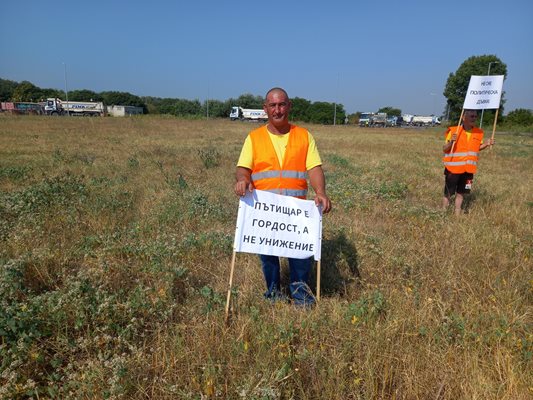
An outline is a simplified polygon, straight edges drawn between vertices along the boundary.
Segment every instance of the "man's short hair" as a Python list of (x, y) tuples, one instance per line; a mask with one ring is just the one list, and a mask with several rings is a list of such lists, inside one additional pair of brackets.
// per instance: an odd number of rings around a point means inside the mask
[(269, 94), (275, 91), (279, 91), (284, 93), (288, 100), (289, 99), (290, 99), (287, 93), (283, 88), (279, 87), (276, 87), (272, 88), (266, 93), (265, 98), (265, 103)]

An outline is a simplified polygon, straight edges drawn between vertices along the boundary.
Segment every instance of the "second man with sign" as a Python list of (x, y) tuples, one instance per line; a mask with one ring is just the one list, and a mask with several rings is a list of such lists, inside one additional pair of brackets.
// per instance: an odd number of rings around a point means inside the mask
[[(291, 102), (285, 90), (281, 88), (273, 88), (267, 92), (263, 107), (268, 116), (268, 124), (252, 131), (245, 140), (237, 166), (235, 190), (236, 195), (241, 196), (256, 189), (305, 199), (307, 195), (307, 177), (315, 192), (315, 204), (321, 207), (324, 214), (331, 210), (331, 202), (326, 194), (325, 181), (321, 160), (313, 137), (306, 129), (289, 123), (289, 115), (291, 108)], [(313, 305), (314, 299), (308, 284), (312, 262), (312, 258), (304, 259), (289, 258), (290, 276), (290, 293), (296, 305)], [(275, 300), (280, 295), (280, 265), (278, 256), (260, 255), (267, 289), (264, 297)]]
[(451, 126), (445, 133), (445, 144), (443, 148), (444, 153), (443, 157), (445, 181), (443, 203), (443, 209), (446, 211), (451, 201), (451, 197), (455, 194), (455, 201), (454, 203), (455, 215), (461, 215), (464, 195), (470, 193), (474, 176), (477, 170), (478, 157), (479, 151), (483, 150), (495, 144), (492, 138), (483, 144), (483, 131), (475, 126), (477, 115), (477, 110), (464, 110), (464, 117), (462, 126)]

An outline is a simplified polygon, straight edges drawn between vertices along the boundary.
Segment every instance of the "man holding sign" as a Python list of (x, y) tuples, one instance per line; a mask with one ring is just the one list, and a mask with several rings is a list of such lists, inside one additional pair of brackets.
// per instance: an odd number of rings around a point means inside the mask
[[(470, 193), (473, 177), (477, 170), (478, 155), (481, 150), (494, 145), (494, 137), (504, 79), (504, 75), (486, 76), (471, 75), (470, 80), (458, 125), (449, 127), (445, 134), (445, 144), (443, 148), (444, 153), (443, 157), (445, 181), (443, 207), (446, 211), (450, 203), (451, 198), (455, 193), (455, 215), (461, 215), (464, 195)], [(477, 112), (481, 109), (496, 109), (492, 135), (487, 142), (483, 143), (483, 131), (475, 126), (477, 118)]]
[[(289, 123), (289, 115), (291, 108), (291, 102), (285, 90), (281, 88), (273, 88), (267, 92), (263, 107), (268, 116), (268, 124), (252, 131), (245, 140), (237, 166), (236, 174), (235, 195), (244, 196), (255, 189), (305, 199), (307, 195), (307, 177), (316, 194), (315, 203), (325, 214), (331, 210), (331, 202), (326, 194), (324, 174), (321, 165), (321, 161), (313, 136), (305, 129)], [(298, 259), (289, 257), (290, 277), (290, 293), (296, 305), (310, 305), (314, 303), (314, 298), (308, 286), (312, 258)], [(280, 270), (279, 257), (270, 255), (260, 255), (267, 288), (265, 298), (276, 299), (280, 294)]]
[(490, 139), (484, 144), (483, 139), (484, 131), (474, 126), (477, 119), (477, 110), (464, 110), (463, 117), (463, 124), (460, 126), (451, 126), (445, 133), (445, 139), (446, 143), (443, 147), (444, 155), (443, 157), (445, 181), (443, 203), (443, 209), (446, 210), (450, 203), (451, 198), (455, 193), (455, 215), (460, 215), (461, 213), (464, 195), (470, 193), (474, 174), (477, 170), (478, 155), (479, 151), (483, 150), (490, 146), (494, 145), (494, 139)]

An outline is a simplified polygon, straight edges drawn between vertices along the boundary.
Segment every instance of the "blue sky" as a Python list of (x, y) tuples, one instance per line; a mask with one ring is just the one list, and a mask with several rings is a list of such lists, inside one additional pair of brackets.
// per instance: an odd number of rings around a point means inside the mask
[(111, 90), (124, 91), (141, 96), (169, 97), (204, 100), (208, 98), (223, 100), (245, 93), (262, 95), (273, 86), (284, 86), (291, 97), (301, 97), (310, 100), (342, 103), (348, 112), (373, 111), (386, 105), (401, 108), (404, 113), (419, 114), (442, 113), (446, 101), (442, 94), (449, 73), (455, 72), (462, 62), (472, 55), (495, 54), (508, 66), (508, 78), (504, 84), (507, 112), (517, 108), (533, 108), (533, 0), (483, 1), (385, 1), (377, 2), (337, 1), (234, 1), (210, 0), (180, 1), (94, 0), (90, 2), (56, 1), (49, 3), (33, 0), (3, 1), (0, 13), (0, 78), (17, 81), (28, 80), (40, 87), (64, 89), (66, 64), (68, 89)]

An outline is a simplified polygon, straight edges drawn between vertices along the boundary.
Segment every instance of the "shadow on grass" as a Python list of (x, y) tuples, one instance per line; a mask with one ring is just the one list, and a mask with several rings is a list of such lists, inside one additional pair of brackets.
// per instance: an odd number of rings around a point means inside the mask
[[(334, 233), (332, 237), (325, 237), (322, 242), (321, 271), (321, 292), (324, 296), (341, 295), (346, 294), (347, 286), (359, 283), (361, 276), (358, 268), (359, 264), (357, 250), (353, 242), (342, 231)], [(311, 287), (316, 289), (316, 269), (311, 278)]]
[(463, 214), (468, 214), (471, 210), (472, 206), (475, 204), (476, 200), (476, 196), (473, 192), (469, 194), (464, 196), (462, 207), (461, 206)]
[(463, 213), (467, 214), (472, 211), (473, 207), (484, 207), (492, 205), (497, 202), (497, 198), (483, 187), (476, 187), (472, 192), (464, 196), (462, 207)]

